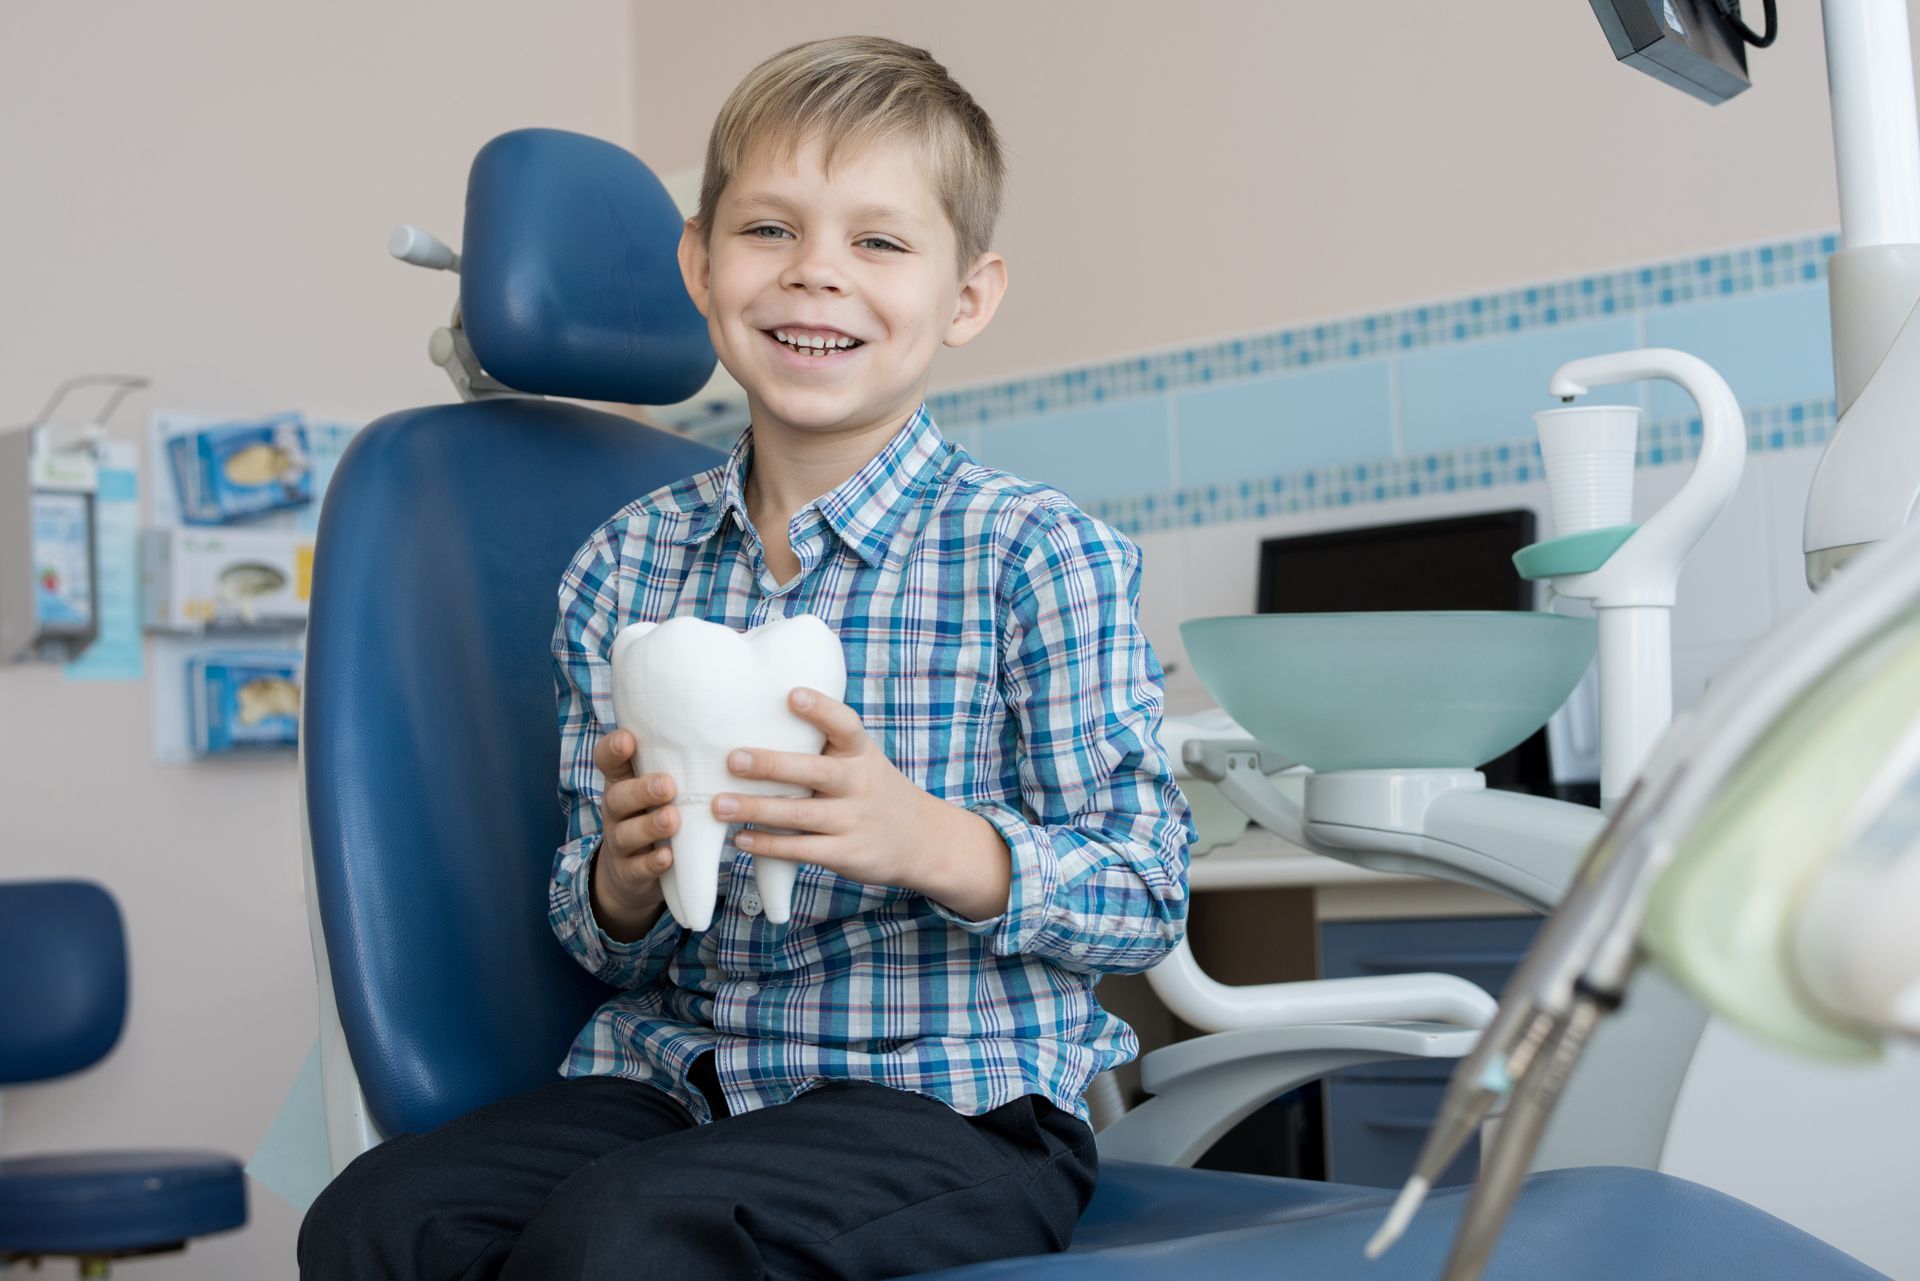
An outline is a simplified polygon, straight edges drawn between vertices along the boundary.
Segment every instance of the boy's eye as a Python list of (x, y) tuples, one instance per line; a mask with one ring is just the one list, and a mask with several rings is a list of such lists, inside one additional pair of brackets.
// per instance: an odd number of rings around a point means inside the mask
[[(745, 233), (748, 237), (770, 240), (791, 235), (787, 229), (771, 224), (764, 224), (748, 228)], [(856, 243), (864, 247), (876, 248), (888, 252), (905, 252), (902, 247), (888, 240), (877, 236), (864, 238)], [(761, 233), (774, 233), (769, 236)]]

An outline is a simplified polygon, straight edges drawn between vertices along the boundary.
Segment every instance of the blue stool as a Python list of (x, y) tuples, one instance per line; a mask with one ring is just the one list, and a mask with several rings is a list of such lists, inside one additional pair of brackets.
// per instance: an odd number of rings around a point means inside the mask
[[(248, 1217), (242, 1165), (230, 1156), (204, 1151), (138, 1150), (34, 1155), (0, 1160), (0, 1264), (64, 1255), (76, 1258), (82, 1277), (106, 1277), (115, 1259), (182, 1250), (191, 1239), (241, 1227)], [(0, 1086), (54, 1079), (94, 1065), (115, 1046), (124, 1025), (129, 981), (125, 935), (117, 904), (103, 887), (84, 881), (0, 883)]]

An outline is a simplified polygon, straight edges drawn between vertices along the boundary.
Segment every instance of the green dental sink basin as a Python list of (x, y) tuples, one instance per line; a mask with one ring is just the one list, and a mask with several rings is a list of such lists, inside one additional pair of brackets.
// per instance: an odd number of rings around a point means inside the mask
[(1594, 620), (1534, 612), (1369, 612), (1365, 613), (1244, 615), (1192, 619), (1181, 624), (1182, 640), (1199, 677), (1223, 709), (1267, 748), (1318, 771), (1403, 768), (1472, 769), (1505, 753), (1544, 725), (1577, 685), (1595, 653)]

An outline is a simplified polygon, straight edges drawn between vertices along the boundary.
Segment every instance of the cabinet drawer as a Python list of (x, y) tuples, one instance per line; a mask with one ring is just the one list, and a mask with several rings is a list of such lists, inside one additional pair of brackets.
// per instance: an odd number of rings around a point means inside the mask
[(1544, 918), (1533, 916), (1326, 922), (1321, 927), (1321, 975), (1328, 978), (1441, 971), (1463, 977), (1498, 995), (1528, 949)]
[[(1329, 1180), (1366, 1186), (1398, 1187), (1405, 1181), (1422, 1146), (1456, 1064), (1454, 1060), (1425, 1060), (1362, 1065), (1334, 1075), (1326, 1083)], [(1498, 996), (1530, 946), (1544, 918), (1517, 916), (1330, 922), (1321, 925), (1321, 975), (1328, 978), (1435, 972), (1457, 975)], [(1441, 1186), (1472, 1182), (1478, 1169), (1479, 1145), (1477, 1139), (1468, 1143), (1440, 1179)]]
[[(1413, 919), (1331, 922), (1320, 925), (1321, 977), (1335, 978), (1433, 972), (1452, 974), (1470, 981), (1497, 997), (1523, 958), (1545, 918), (1526, 916)], [(1337, 1080), (1413, 1080), (1444, 1083), (1453, 1073), (1454, 1060), (1427, 1060), (1367, 1064), (1338, 1073)]]
[[(1445, 1081), (1355, 1081), (1338, 1076), (1327, 1083), (1328, 1178), (1330, 1182), (1393, 1188), (1401, 1186), (1411, 1172), (1444, 1095)], [(1473, 1182), (1479, 1165), (1478, 1139), (1468, 1142), (1437, 1183), (1444, 1186)]]

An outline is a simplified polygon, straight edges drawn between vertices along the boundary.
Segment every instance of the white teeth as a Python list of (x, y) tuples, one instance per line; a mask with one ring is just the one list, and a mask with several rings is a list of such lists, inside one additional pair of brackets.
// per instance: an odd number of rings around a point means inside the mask
[(831, 350), (842, 350), (857, 345), (857, 340), (845, 337), (835, 338), (828, 338), (818, 335), (792, 335), (782, 330), (776, 330), (772, 333), (778, 340), (799, 350), (808, 350), (816, 352)]

